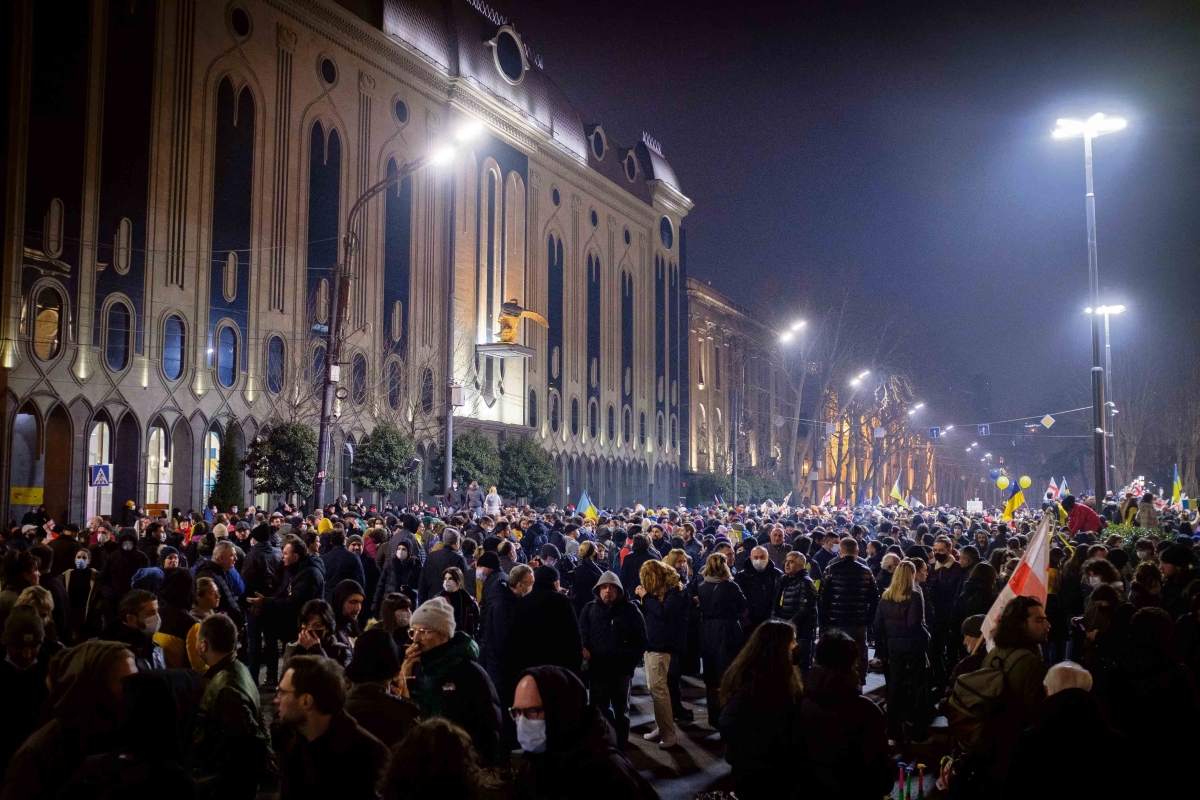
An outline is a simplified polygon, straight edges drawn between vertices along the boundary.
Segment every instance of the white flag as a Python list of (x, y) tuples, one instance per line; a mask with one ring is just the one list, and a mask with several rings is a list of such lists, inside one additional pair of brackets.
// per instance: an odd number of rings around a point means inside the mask
[(982, 627), (982, 637), (987, 640), (989, 648), (994, 647), (993, 635), (997, 621), (1010, 600), (1018, 596), (1036, 597), (1044, 606), (1047, 600), (1048, 570), (1048, 553), (1050, 545), (1051, 514), (1044, 514), (1038, 528), (1019, 565), (986, 614)]

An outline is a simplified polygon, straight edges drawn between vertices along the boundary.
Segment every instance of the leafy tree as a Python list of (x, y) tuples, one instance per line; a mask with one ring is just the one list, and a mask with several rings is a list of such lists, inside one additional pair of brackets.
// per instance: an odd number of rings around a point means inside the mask
[(311, 494), (316, 472), (318, 443), (317, 435), (311, 426), (297, 422), (279, 422), (265, 429), (252, 441), (242, 462), (247, 474), (252, 480), (256, 493), (275, 493), (289, 496), (295, 494), (305, 496)]
[[(477, 481), (486, 490), (488, 486), (495, 484), (500, 471), (500, 457), (495, 443), (481, 431), (471, 429), (454, 438), (452, 476), (465, 486), (472, 480)], [(444, 474), (445, 461), (443, 451), (433, 457), (432, 469), (434, 475), (440, 476)]]
[[(688, 481), (688, 503), (693, 506), (713, 504), (715, 496), (719, 496), (725, 502), (732, 503), (732, 481), (730, 475), (721, 473), (702, 473), (689, 476)], [(743, 479), (739, 476), (739, 488), (744, 495), (745, 488), (742, 484)]]
[(545, 505), (558, 482), (558, 474), (548, 453), (528, 435), (507, 437), (499, 451), (500, 468), (497, 486), (502, 496), (510, 499), (529, 498), (534, 505)]
[(391, 422), (383, 422), (376, 425), (373, 431), (363, 438), (356, 448), (351, 468), (351, 476), (355, 486), (386, 495), (398, 489), (408, 487), (417, 479), (417, 472), (405, 474), (403, 470), (404, 463), (416, 456), (413, 439)]
[(243, 503), (243, 496), (238, 454), (231, 439), (227, 436), (220, 450), (217, 475), (207, 503), (211, 506), (216, 506), (219, 510), (224, 511), (235, 505), (240, 507)]

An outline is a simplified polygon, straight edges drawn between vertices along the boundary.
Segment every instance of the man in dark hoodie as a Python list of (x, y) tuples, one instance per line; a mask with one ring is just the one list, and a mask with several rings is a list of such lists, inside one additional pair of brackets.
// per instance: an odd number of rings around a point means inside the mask
[(118, 537), (118, 549), (112, 552), (106, 557), (103, 571), (100, 578), (100, 590), (106, 609), (105, 623), (109, 625), (114, 618), (122, 597), (131, 589), (133, 575), (140, 569), (148, 567), (150, 563), (146, 555), (136, 550), (137, 538), (136, 532), (131, 529), (123, 529)]
[(614, 726), (619, 746), (623, 751), (627, 744), (630, 725), (629, 714), (629, 700), (632, 677), (647, 646), (647, 637), (644, 617), (637, 605), (627, 599), (616, 574), (610, 571), (603, 573), (593, 589), (594, 599), (584, 607), (579, 617), (579, 624), (583, 657), (588, 663), (592, 702), (601, 710)]
[(378, 548), (376, 554), (376, 563), (382, 574), (390, 558), (394, 558), (398, 542), (406, 542), (408, 546), (409, 557), (416, 559), (417, 563), (421, 563), (424, 558), (424, 551), (417, 542), (415, 535), (421, 523), (415, 515), (407, 513), (399, 517), (400, 526), (393, 534), (390, 539)]
[(556, 800), (561, 797), (585, 800), (619, 797), (634, 800), (648, 800), (659, 796), (618, 747), (612, 728), (597, 708), (587, 702), (586, 692), (580, 680), (569, 671), (558, 667), (544, 666), (526, 670), (518, 683), (511, 712), (516, 720), (518, 742), (525, 754), (517, 776), (517, 796), (523, 800)]

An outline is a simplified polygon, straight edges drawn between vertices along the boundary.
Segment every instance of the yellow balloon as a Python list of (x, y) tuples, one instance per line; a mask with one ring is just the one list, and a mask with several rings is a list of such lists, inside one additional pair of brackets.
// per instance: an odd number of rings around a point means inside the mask
[(1006, 476), (1002, 476), (997, 479), (996, 484), (999, 489), (1003, 490), (1007, 488), (1010, 484), (1009, 480)]
[(1032, 482), (1028, 476), (1021, 476), (1019, 480), (1019, 484), (1022, 489), (1026, 489), (1030, 487)]

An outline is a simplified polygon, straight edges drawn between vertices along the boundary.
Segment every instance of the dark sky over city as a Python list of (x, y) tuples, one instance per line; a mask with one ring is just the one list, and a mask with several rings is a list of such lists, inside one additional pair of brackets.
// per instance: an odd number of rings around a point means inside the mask
[(499, 7), (544, 57), (546, 69), (589, 122), (601, 122), (612, 138), (630, 145), (645, 129), (658, 139), (695, 207), (687, 220), (690, 272), (748, 306), (809, 293), (828, 304), (846, 291), (877, 314), (881, 304), (892, 308), (909, 335), (914, 371), (929, 395), (931, 425), (949, 386), (970, 372), (990, 375), (996, 415), (1017, 416), (1088, 404), (1087, 259), (1082, 140), (1056, 141), (1049, 135), (1057, 117), (1085, 117), (1097, 111), (1128, 118), (1130, 126), (1095, 143), (1100, 272), (1105, 302), (1124, 303), (1130, 310), (1113, 324), (1115, 370), (1123, 359), (1189, 357), (1200, 337), (1195, 310), (1200, 291), (1200, 219), (1200, 5), (1193, 3), (1061, 3), (1051, 4), (785, 3), (709, 4), (616, 0), (601, 5), (498, 0)]

